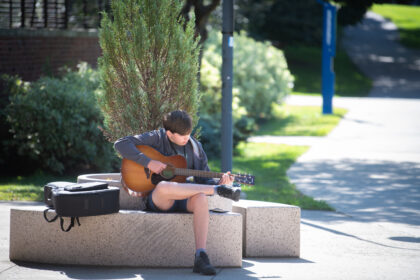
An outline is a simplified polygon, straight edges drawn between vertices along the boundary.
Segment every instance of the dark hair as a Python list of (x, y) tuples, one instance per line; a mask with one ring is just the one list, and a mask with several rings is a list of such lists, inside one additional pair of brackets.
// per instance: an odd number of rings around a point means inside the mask
[(180, 110), (176, 110), (176, 111), (171, 112), (164, 115), (163, 120), (163, 126), (167, 131), (171, 131), (173, 133), (177, 133), (181, 135), (186, 135), (191, 133), (192, 129), (192, 120), (188, 113), (184, 111)]

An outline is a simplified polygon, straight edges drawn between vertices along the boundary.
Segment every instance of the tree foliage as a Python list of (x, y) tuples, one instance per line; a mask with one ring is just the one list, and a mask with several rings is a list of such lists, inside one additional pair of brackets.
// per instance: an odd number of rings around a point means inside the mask
[(195, 16), (194, 20), (196, 28), (196, 32), (200, 35), (200, 43), (203, 43), (208, 37), (208, 32), (206, 26), (210, 15), (217, 7), (220, 4), (221, 0), (211, 0), (209, 4), (205, 5), (203, 0), (186, 0), (182, 10), (182, 14), (189, 22), (190, 16), (189, 17), (190, 10), (193, 10)]
[[(287, 44), (302, 43), (308, 45), (320, 45), (322, 34), (322, 6), (318, 0), (297, 0), (293, 1), (283, 0), (235, 0), (236, 7), (235, 30), (246, 30), (253, 37), (260, 40), (269, 40), (279, 46), (283, 46)], [(367, 10), (375, 3), (382, 3), (389, 0), (325, 0), (338, 6), (338, 15), (337, 20), (342, 26), (355, 24), (361, 21)]]
[(365, 14), (371, 6), (375, 3), (383, 3), (387, 0), (335, 0), (333, 1), (339, 5), (338, 15), (337, 19), (338, 23), (344, 26), (349, 25), (353, 25), (359, 23), (363, 18)]
[(315, 0), (303, 0), (287, 1), (263, 0), (259, 1), (255, 0), (237, 0), (236, 18), (235, 25), (235, 30), (245, 30), (253, 37), (260, 40), (269, 40), (280, 46), (296, 42), (300, 42), (308, 44), (316, 44), (320, 42), (322, 29), (322, 6)]
[(164, 0), (129, 0), (111, 2), (113, 19), (104, 12), (100, 32), (100, 43), (103, 53), (99, 60), (99, 67), (102, 80), (102, 92), (98, 97), (100, 105), (105, 117), (105, 133), (111, 141), (123, 136), (141, 133), (155, 129), (161, 126), (161, 121), (164, 114), (176, 109), (181, 109), (189, 112), (196, 124), (199, 99), (198, 84), (197, 80), (199, 49), (198, 45), (199, 39), (195, 34), (194, 20), (187, 22), (180, 14), (182, 7), (182, 1)]

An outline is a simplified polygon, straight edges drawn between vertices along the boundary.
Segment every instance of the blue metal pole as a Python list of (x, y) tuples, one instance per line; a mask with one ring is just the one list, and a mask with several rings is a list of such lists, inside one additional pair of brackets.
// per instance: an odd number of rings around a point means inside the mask
[(336, 50), (336, 7), (327, 2), (319, 1), (323, 6), (323, 27), (322, 60), (322, 84), (323, 106), (323, 114), (333, 114), (333, 108), (332, 101), (334, 94), (335, 75), (334, 70), (334, 58)]
[(234, 27), (233, 16), (233, 0), (223, 0), (223, 24), (222, 31), (223, 35), (222, 50), (222, 120), (221, 143), (222, 147), (221, 164), (221, 168), (222, 172), (232, 171), (233, 143), (233, 129), (232, 106), (232, 93), (233, 71), (233, 33)]

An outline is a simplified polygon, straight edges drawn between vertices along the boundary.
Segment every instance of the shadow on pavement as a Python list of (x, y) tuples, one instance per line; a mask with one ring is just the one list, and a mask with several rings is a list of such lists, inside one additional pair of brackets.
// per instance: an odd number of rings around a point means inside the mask
[(223, 268), (214, 279), (279, 279), (283, 278), (281, 269), (272, 269), (275, 268), (281, 268), (281, 264), (313, 264), (313, 262), (305, 259), (299, 258), (247, 258), (243, 259), (243, 263), (242, 268)]
[[(355, 221), (370, 222), (395, 222), (412, 225), (420, 225), (420, 163), (410, 162), (371, 161), (347, 159), (343, 160), (337, 160), (302, 162), (296, 162), (288, 173), (292, 182), (296, 184), (302, 192), (315, 198), (326, 201), (338, 211), (352, 217)], [(340, 215), (335, 218), (340, 219)]]
[[(388, 248), (405, 250), (412, 251), (416, 251), (420, 252), (420, 249), (409, 248), (403, 247), (394, 246), (375, 241), (369, 240), (352, 234), (348, 234), (348, 233), (323, 226), (304, 221), (301, 221), (301, 224), (305, 225), (325, 231), (330, 233), (347, 237), (360, 241)], [(409, 240), (415, 240), (419, 238), (409, 237), (392, 237), (388, 239), (390, 239), (395, 241), (399, 241), (412, 242), (414, 241), (406, 241)]]
[(63, 276), (74, 279), (125, 279), (138, 278), (139, 273), (140, 269), (128, 268), (101, 267), (95, 266), (82, 266), (60, 265), (43, 264), (37, 263), (24, 262), (16, 261), (15, 264), (21, 268), (34, 269), (43, 271), (47, 271), (56, 272)]
[[(110, 267), (88, 266), (69, 266), (31, 263), (25, 262), (14, 262), (18, 267), (28, 269), (33, 269), (37, 271), (32, 274), (35, 276), (39, 273), (47, 273), (51, 271), (52, 275), (57, 275), (57, 279), (67, 278), (76, 279), (166, 279), (248, 279), (273, 278), (278, 279), (282, 277), (277, 270), (273, 271), (265, 271), (261, 274), (260, 270), (254, 271), (256, 267), (267, 265), (268, 266), (275, 264), (297, 264), (314, 263), (305, 259), (293, 258), (248, 258), (243, 260), (242, 268), (218, 268), (216, 276), (205, 276), (193, 273), (191, 268), (138, 268)], [(55, 273), (59, 273), (59, 276)]]
[(393, 237), (388, 238), (395, 241), (399, 241), (413, 243), (420, 243), (420, 237), (416, 237), (400, 236), (397, 236)]

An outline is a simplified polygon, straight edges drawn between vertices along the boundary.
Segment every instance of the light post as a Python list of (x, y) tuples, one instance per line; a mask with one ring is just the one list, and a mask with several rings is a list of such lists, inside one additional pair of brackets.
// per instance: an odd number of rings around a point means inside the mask
[(221, 148), (222, 153), (221, 158), (221, 168), (222, 172), (232, 171), (233, 141), (233, 129), (232, 106), (232, 94), (233, 72), (233, 32), (234, 28), (233, 5), (233, 0), (223, 0), (223, 22), (222, 31), (223, 35), (222, 48), (222, 109), (221, 142), (222, 147)]

